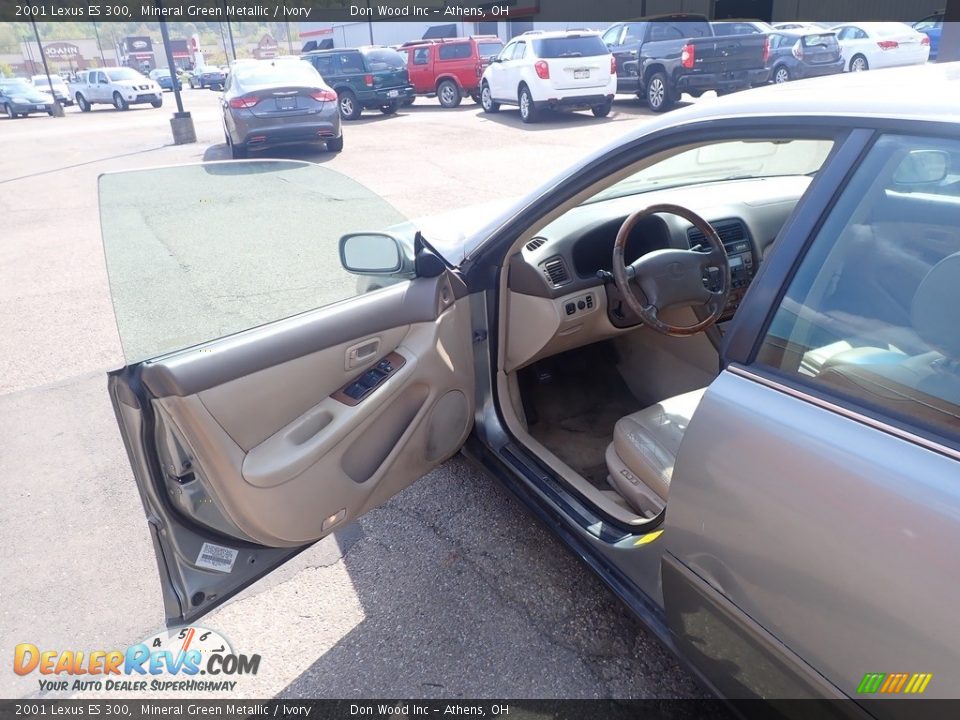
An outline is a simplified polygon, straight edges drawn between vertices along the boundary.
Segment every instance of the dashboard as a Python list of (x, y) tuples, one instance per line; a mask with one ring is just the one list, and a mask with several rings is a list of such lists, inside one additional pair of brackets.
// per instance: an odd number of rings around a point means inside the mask
[[(804, 175), (710, 183), (648, 192), (585, 204), (572, 209), (539, 231), (509, 261), (508, 288), (518, 315), (513, 321), (526, 323), (527, 334), (519, 343), (524, 350), (513, 353), (515, 362), (525, 363), (524, 356), (533, 353), (535, 359), (573, 347), (597, 341), (639, 325), (610, 278), (613, 247), (619, 229), (629, 214), (655, 203), (670, 203), (687, 207), (711, 223), (720, 235), (730, 260), (732, 281), (730, 300), (721, 320), (731, 319), (769, 248), (812, 179)], [(703, 236), (684, 219), (670, 214), (656, 214), (639, 222), (626, 242), (625, 259), (628, 264), (647, 253), (660, 249), (688, 249), (704, 243)], [(529, 323), (535, 318), (536, 330), (531, 330)]]

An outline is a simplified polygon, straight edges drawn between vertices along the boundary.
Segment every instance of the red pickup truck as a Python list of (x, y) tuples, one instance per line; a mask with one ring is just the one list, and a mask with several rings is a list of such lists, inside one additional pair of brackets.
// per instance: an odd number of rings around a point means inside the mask
[(422, 40), (405, 43), (397, 50), (406, 56), (409, 79), (417, 95), (438, 97), (441, 105), (446, 108), (456, 108), (466, 94), (479, 104), (479, 93), (480, 79), (487, 64), (504, 47), (502, 42), (497, 36), (472, 36), (472, 37), (437, 40)]

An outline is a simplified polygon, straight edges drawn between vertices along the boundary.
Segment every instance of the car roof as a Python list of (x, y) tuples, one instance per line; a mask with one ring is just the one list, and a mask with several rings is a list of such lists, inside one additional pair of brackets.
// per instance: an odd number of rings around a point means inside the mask
[[(702, 100), (685, 108), (677, 109), (654, 121), (635, 134), (640, 135), (681, 123), (732, 117), (798, 116), (832, 118), (889, 118), (945, 122), (960, 126), (960, 62), (890, 68), (875, 72), (838, 74), (807, 81), (770, 85), (727, 95), (720, 98)], [(910, 93), (890, 92), (894, 87), (910, 87)]]
[(572, 37), (595, 36), (599, 37), (600, 32), (592, 30), (568, 30), (546, 31), (539, 31), (536, 30), (527, 32), (510, 39), (513, 40), (524, 38), (533, 39), (547, 39)]

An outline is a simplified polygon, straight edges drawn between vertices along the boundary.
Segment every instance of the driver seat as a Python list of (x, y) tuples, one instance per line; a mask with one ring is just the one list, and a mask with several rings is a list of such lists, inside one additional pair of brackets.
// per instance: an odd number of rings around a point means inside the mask
[(706, 390), (703, 388), (673, 397), (622, 418), (615, 424), (613, 441), (606, 450), (605, 458), (611, 484), (633, 509), (646, 517), (652, 517), (661, 511), (666, 503), (675, 462), (684, 433)]

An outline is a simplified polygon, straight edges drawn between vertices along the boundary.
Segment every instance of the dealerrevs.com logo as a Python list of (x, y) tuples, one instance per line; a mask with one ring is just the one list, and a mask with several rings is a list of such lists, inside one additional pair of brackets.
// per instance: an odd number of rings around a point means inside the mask
[(142, 691), (215, 691), (230, 692), (235, 690), (238, 676), (254, 675), (258, 672), (261, 656), (236, 653), (228, 641), (214, 630), (192, 626), (162, 631), (124, 649), (82, 651), (76, 650), (43, 650), (30, 643), (22, 643), (15, 646), (13, 668), (15, 673), (24, 677), (37, 672), (40, 691), (111, 691), (124, 693)]

